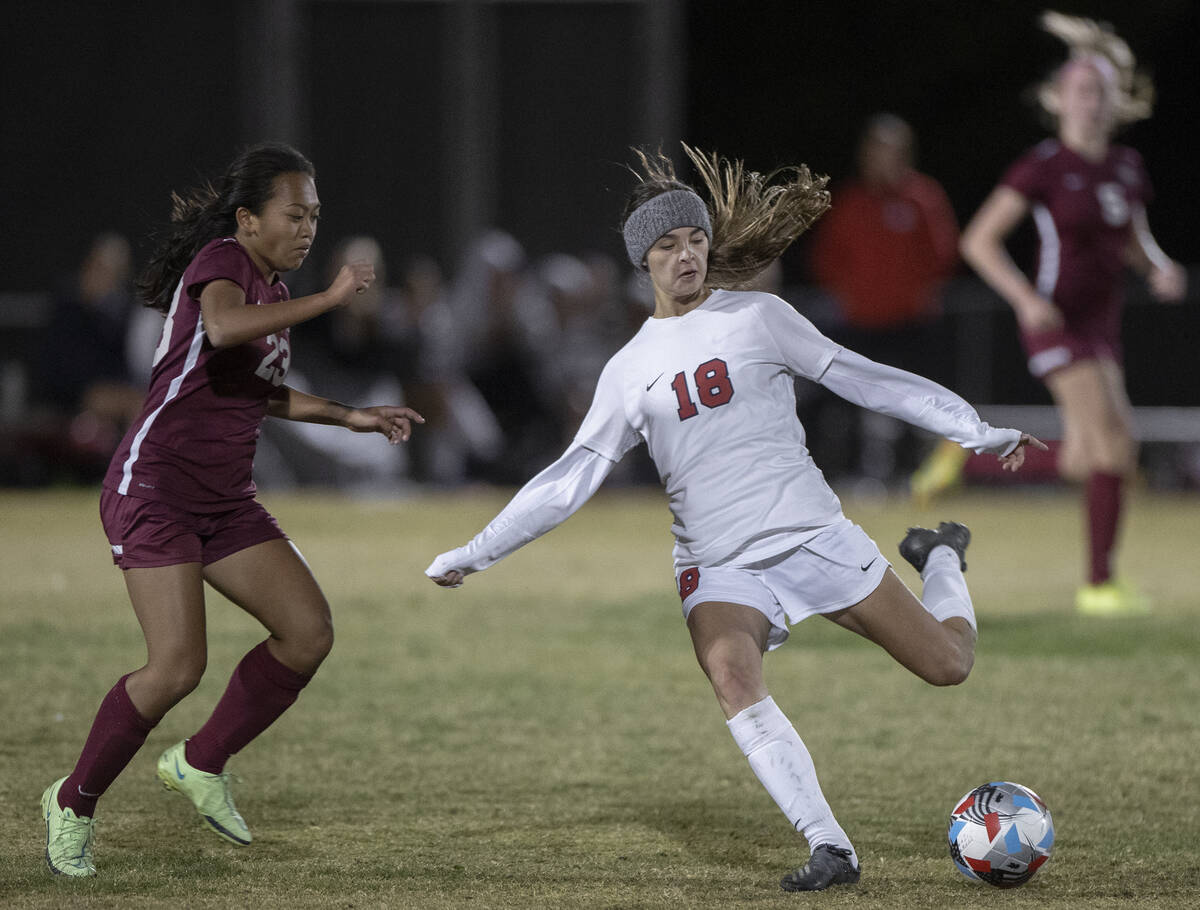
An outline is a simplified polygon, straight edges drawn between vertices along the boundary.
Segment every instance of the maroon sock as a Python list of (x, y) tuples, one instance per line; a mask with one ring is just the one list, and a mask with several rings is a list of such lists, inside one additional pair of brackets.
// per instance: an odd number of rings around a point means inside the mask
[(311, 677), (288, 668), (271, 655), (265, 640), (246, 654), (235, 670), (225, 691), (209, 719), (198, 732), (188, 739), (185, 748), (185, 759), (193, 768), (210, 773), (220, 773), (229, 757), (237, 752), (268, 727), (294, 702)]
[(108, 788), (142, 746), (155, 723), (147, 720), (139, 714), (129, 697), (125, 685), (128, 674), (118, 681), (103, 699), (75, 768), (59, 790), (58, 801), (60, 808), (71, 808), (78, 816), (93, 817), (98, 799)]
[(1121, 512), (1123, 479), (1121, 475), (1101, 472), (1095, 472), (1089, 475), (1086, 484), (1086, 505), (1089, 530), (1090, 564), (1090, 582), (1097, 585), (1111, 579), (1111, 555), (1116, 540)]

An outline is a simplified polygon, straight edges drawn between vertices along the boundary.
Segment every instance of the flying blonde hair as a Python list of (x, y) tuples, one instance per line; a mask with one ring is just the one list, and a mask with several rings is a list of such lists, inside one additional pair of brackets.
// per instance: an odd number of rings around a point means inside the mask
[[(807, 165), (782, 167), (766, 174), (746, 170), (741, 161), (726, 159), (681, 143), (704, 184), (713, 232), (706, 285), (733, 290), (746, 288), (830, 207), (830, 194), (825, 188), (829, 177), (812, 175)], [(659, 151), (651, 155), (634, 148), (643, 172), (633, 169), (640, 182), (627, 206), (623, 222), (636, 207), (659, 192), (691, 188), (677, 178), (672, 161)]]
[(1067, 63), (1057, 69), (1051, 77), (1037, 87), (1036, 94), (1039, 103), (1048, 115), (1056, 119), (1059, 113), (1058, 82), (1064, 68), (1078, 62), (1091, 62), (1108, 77), (1114, 88), (1114, 120), (1118, 127), (1151, 117), (1155, 95), (1153, 83), (1149, 76), (1136, 68), (1136, 60), (1127, 43), (1114, 32), (1111, 25), (1047, 10), (1040, 17), (1041, 28), (1065, 42), (1070, 53)]

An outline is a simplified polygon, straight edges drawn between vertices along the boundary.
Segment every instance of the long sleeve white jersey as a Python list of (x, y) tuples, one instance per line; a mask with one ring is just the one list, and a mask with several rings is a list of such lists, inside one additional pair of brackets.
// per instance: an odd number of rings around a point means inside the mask
[(644, 440), (667, 493), (673, 518), (675, 567), (737, 565), (762, 560), (794, 548), (842, 517), (841, 505), (807, 451), (804, 428), (796, 416), (794, 377), (816, 381), (852, 403), (905, 420), (979, 453), (1009, 454), (1020, 441), (1018, 429), (992, 429), (961, 397), (924, 378), (870, 361), (833, 343), (782, 299), (767, 293), (718, 290), (684, 316), (647, 320), (634, 337), (608, 361), (598, 382), (593, 402), (572, 444), (559, 459), (525, 485), (499, 515), (467, 545), (440, 555), (425, 572), (435, 578), (454, 568), (466, 574), (482, 570), (563, 521), (590, 497), (622, 456)]

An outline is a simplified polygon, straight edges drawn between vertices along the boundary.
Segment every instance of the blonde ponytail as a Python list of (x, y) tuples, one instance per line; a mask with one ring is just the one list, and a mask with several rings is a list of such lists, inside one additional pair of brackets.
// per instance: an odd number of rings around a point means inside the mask
[[(1066, 67), (1074, 63), (1092, 61), (1109, 77), (1114, 89), (1115, 121), (1118, 127), (1151, 117), (1155, 95), (1153, 83), (1149, 76), (1136, 68), (1136, 60), (1127, 43), (1117, 35), (1109, 24), (1046, 10), (1040, 18), (1041, 27), (1067, 45), (1070, 55)], [(1058, 81), (1062, 71), (1061, 66), (1052, 77), (1037, 87), (1038, 102), (1049, 115), (1056, 118), (1059, 112)]]

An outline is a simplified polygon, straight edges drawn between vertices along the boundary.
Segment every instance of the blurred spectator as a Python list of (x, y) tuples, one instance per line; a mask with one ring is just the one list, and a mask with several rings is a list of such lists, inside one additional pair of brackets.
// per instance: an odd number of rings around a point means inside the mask
[[(407, 403), (403, 390), (416, 372), (420, 341), (416, 323), (407, 311), (404, 298), (397, 289), (390, 287), (382, 249), (374, 237), (354, 236), (341, 241), (327, 267), (330, 281), (346, 263), (366, 261), (374, 266), (376, 281), (351, 299), (349, 304), (292, 328), (292, 344), (301, 366), (290, 369), (288, 384), (302, 391), (319, 386), (328, 397), (343, 401)], [(324, 484), (382, 492), (397, 492), (407, 483), (409, 466), (406, 446), (381, 446), (369, 435), (334, 434), (321, 425), (289, 421), (266, 421), (255, 468), (261, 485)]]
[(620, 335), (620, 304), (617, 287), (621, 272), (614, 259), (596, 253), (585, 260), (559, 252), (546, 257), (538, 265), (537, 276), (554, 310), (559, 333), (543, 371), (543, 381), (557, 393), (553, 401), (556, 423), (560, 432), (558, 443), (560, 447), (570, 442), (590, 406), (595, 385), (606, 362), (628, 337)]
[[(499, 483), (518, 483), (533, 469), (540, 468), (560, 443), (556, 404), (560, 391), (545, 380), (559, 337), (558, 319), (541, 283), (527, 273), (524, 249), (510, 234), (492, 229), (469, 246), (447, 298), (447, 307), (435, 332), (426, 335), (430, 342), (429, 375), (451, 377), (451, 402), (467, 458), (464, 470), (481, 479)], [(498, 440), (478, 431), (485, 426), (490, 412), (502, 435)]]
[(126, 333), (136, 306), (131, 283), (131, 249), (127, 238), (110, 232), (97, 235), (81, 264), (78, 274), (55, 293), (50, 319), (43, 334), (34, 364), (34, 410), (24, 434), (23, 447), (42, 464), (40, 480), (63, 475), (88, 482), (100, 479), (129, 422), (139, 413), (145, 386), (134, 379), (126, 358)]
[[(884, 113), (868, 119), (858, 145), (857, 176), (833, 190), (833, 207), (816, 225), (812, 262), (817, 280), (832, 298), (841, 320), (829, 332), (836, 340), (869, 358), (945, 382), (947, 358), (942, 338), (940, 292), (957, 261), (958, 228), (947, 196), (936, 181), (914, 169), (914, 132), (902, 118)], [(912, 468), (926, 444), (911, 438), (905, 424), (883, 415), (862, 410), (859, 470), (863, 477), (886, 485), (900, 469)], [(898, 446), (908, 436), (906, 465), (899, 463)]]
[(502, 430), (482, 395), (467, 377), (460, 343), (461, 328), (450, 304), (441, 268), (431, 256), (418, 255), (408, 261), (399, 291), (403, 306), (399, 309), (417, 340), (416, 357), (404, 387), (406, 398), (427, 420), (419, 437), (410, 441), (414, 477), (422, 482), (453, 487), (469, 479), (469, 465), (489, 464), (499, 458), (503, 444)]

